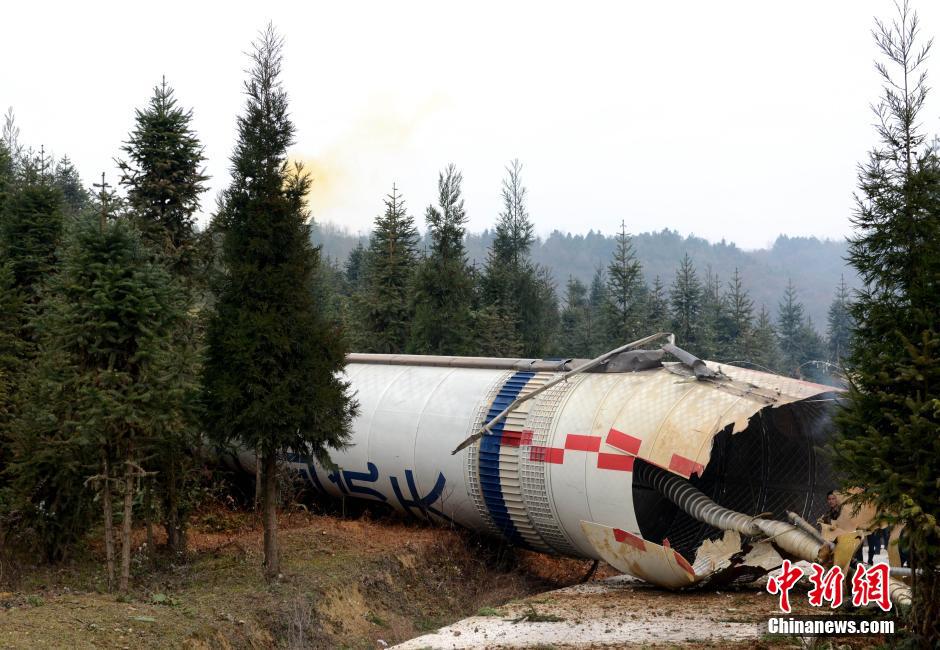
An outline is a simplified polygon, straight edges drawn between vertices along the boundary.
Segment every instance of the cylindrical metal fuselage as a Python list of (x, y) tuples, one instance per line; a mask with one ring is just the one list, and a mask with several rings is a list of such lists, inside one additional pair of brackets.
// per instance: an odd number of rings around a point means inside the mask
[[(821, 406), (830, 388), (734, 367), (721, 367), (726, 382), (702, 382), (672, 364), (634, 372), (581, 374), (559, 383), (518, 407), (478, 442), (452, 456), (452, 450), (515, 400), (559, 376), (559, 372), (516, 369), (459, 364), (422, 365), (421, 360), (369, 363), (369, 355), (356, 355), (345, 371), (359, 405), (348, 449), (331, 454), (338, 469), (329, 472), (312, 459), (290, 454), (287, 463), (316, 489), (329, 495), (375, 500), (414, 515), (498, 534), (513, 543), (537, 550), (587, 558), (601, 557), (580, 524), (585, 521), (601, 523), (635, 537), (674, 547), (692, 561), (697, 546), (717, 532), (687, 517), (646, 486), (633, 484), (634, 463), (648, 462), (687, 478), (720, 503), (746, 513), (792, 510), (809, 518), (823, 510), (829, 472), (813, 451), (825, 434), (826, 412)], [(254, 462), (247, 452), (241, 462)]]

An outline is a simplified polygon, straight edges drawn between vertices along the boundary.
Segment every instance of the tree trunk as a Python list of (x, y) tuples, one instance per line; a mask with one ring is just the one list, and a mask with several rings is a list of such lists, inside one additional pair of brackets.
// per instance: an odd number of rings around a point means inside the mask
[(261, 449), (259, 445), (255, 451), (256, 464), (255, 481), (255, 487), (254, 510), (256, 512), (258, 511), (262, 503), (263, 494), (262, 477), (263, 472), (262, 467), (263, 462)]
[(113, 517), (110, 484), (110, 469), (106, 451), (102, 451), (103, 482), (102, 487), (102, 501), (106, 558), (106, 562), (108, 581), (108, 592), (113, 591), (115, 573), (114, 568), (114, 554)]
[(167, 539), (167, 545), (171, 552), (175, 554), (181, 552), (179, 534), (178, 505), (178, 496), (176, 482), (176, 463), (171, 460), (167, 467), (166, 480), (166, 498), (165, 503), (166, 511), (165, 515)]
[(146, 539), (147, 555), (152, 554), (154, 546), (153, 529), (153, 485), (152, 481), (148, 481), (144, 487), (144, 512), (146, 527)]
[(128, 588), (130, 564), (131, 542), (132, 514), (135, 478), (130, 449), (126, 453), (124, 478), (125, 484), (123, 509), (121, 561), (120, 591), (127, 594)]
[(262, 459), (263, 467), (263, 496), (264, 560), (264, 570), (265, 578), (270, 581), (275, 580), (279, 574), (279, 561), (277, 531), (277, 460), (276, 451), (266, 451)]
[[(913, 570), (912, 594), (913, 598), (911, 614), (911, 627), (916, 639), (926, 647), (940, 638), (940, 572), (931, 566), (931, 558), (928, 553), (911, 550), (911, 566)], [(917, 571), (921, 567), (925, 567), (921, 572)]]

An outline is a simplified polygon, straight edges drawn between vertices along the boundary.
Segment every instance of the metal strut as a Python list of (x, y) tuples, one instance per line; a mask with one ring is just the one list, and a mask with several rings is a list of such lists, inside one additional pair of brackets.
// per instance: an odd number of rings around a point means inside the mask
[(640, 346), (663, 337), (668, 337), (671, 344), (674, 340), (674, 335), (666, 332), (660, 332), (627, 344), (605, 353), (573, 369), (550, 381), (528, 394), (515, 400), (483, 426), (480, 431), (473, 434), (460, 443), (451, 453), (455, 454), (479, 440), (482, 436), (491, 434), (493, 426), (500, 421), (521, 404), (559, 383), (565, 381), (571, 377), (589, 370), (599, 365), (608, 359), (620, 353)]

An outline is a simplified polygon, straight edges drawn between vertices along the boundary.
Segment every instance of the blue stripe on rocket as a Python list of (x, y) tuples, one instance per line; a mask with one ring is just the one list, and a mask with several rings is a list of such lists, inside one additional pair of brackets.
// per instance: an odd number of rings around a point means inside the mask
[[(502, 491), (499, 472), (499, 459), (505, 419), (492, 426), (491, 434), (482, 437), (479, 449), (479, 468), (481, 491), (490, 516), (497, 527), (507, 539), (517, 544), (527, 546), (526, 542), (516, 528), (508, 512)], [(505, 382), (491, 405), (486, 417), (487, 423), (508, 406), (519, 394), (533, 376), (535, 372), (517, 372)]]

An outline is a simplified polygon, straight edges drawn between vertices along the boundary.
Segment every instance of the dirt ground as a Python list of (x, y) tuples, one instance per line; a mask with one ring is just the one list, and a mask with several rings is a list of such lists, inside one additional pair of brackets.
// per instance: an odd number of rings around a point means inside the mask
[(0, 648), (64, 647), (91, 648), (180, 647), (189, 648), (228, 648), (313, 647), (372, 648), (403, 641), (478, 612), (525, 596), (575, 583), (590, 563), (504, 549), (465, 532), (391, 519), (371, 520), (367, 514), (354, 520), (299, 512), (281, 517), (282, 580), (267, 586), (261, 575), (262, 541), (259, 521), (254, 515), (217, 509), (198, 516), (190, 536), (192, 553), (187, 562), (176, 561), (162, 553), (147, 555), (143, 530), (136, 531), (132, 591), (128, 598), (107, 593), (100, 543), (93, 543), (87, 555), (55, 568), (7, 563), (0, 576)]
[[(679, 593), (664, 591), (627, 576), (618, 576), (557, 590), (511, 602), (396, 646), (402, 650), (481, 648), (621, 648), (626, 647), (739, 648), (853, 648), (876, 647), (883, 644), (884, 638), (803, 639), (766, 634), (766, 621), (770, 615), (779, 615), (776, 600), (757, 585), (730, 591), (691, 591)], [(794, 614), (820, 614), (806, 603), (806, 589), (794, 589), (793, 594)]]
[[(371, 519), (368, 513), (355, 519), (298, 512), (281, 517), (283, 578), (268, 586), (261, 576), (261, 529), (255, 515), (214, 509), (197, 516), (191, 536), (192, 555), (184, 563), (159, 552), (148, 555), (142, 530), (136, 532), (133, 590), (127, 598), (108, 594), (98, 544), (86, 556), (59, 567), (6, 566), (0, 580), (0, 648), (138, 648), (142, 647), (221, 648), (380, 648), (415, 639), (403, 647), (631, 647), (656, 645), (698, 647), (802, 647), (791, 638), (767, 638), (760, 626), (775, 609), (775, 599), (758, 587), (732, 592), (670, 593), (620, 576), (603, 564), (593, 582), (578, 585), (590, 563), (504, 548), (463, 531), (436, 528), (389, 518)], [(875, 640), (853, 641), (851, 647), (863, 647)]]

